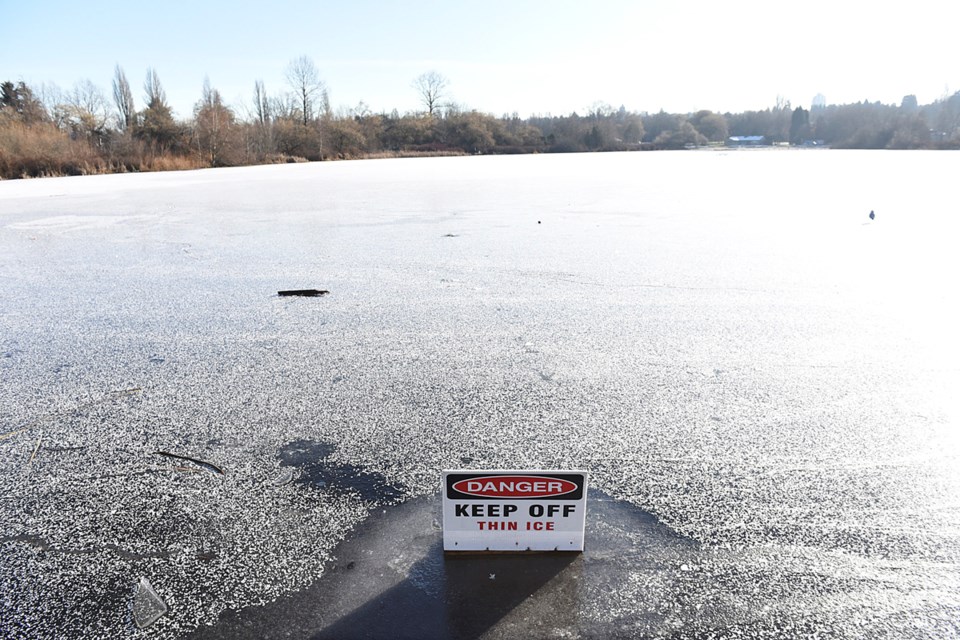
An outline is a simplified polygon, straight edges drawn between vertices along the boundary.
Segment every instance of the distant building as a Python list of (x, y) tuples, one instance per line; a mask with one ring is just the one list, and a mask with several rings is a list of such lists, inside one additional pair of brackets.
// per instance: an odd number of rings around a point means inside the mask
[(727, 140), (725, 145), (733, 147), (752, 146), (765, 146), (770, 144), (764, 135), (755, 135), (753, 136), (730, 136)]

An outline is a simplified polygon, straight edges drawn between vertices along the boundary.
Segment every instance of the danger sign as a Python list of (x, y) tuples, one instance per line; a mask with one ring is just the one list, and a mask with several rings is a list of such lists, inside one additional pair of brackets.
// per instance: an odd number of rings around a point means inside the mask
[(517, 471), (496, 470), (492, 471), (443, 471), (443, 533), (444, 551), (583, 551), (584, 535), (586, 509), (587, 473), (579, 471), (549, 471), (539, 470)]

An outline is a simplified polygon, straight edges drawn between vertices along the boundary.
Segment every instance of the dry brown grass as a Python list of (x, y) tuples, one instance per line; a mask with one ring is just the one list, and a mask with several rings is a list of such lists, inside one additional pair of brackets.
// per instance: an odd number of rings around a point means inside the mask
[(107, 163), (87, 141), (71, 139), (68, 135), (50, 124), (27, 125), (11, 119), (0, 119), (0, 178), (17, 178), (93, 174), (108, 171)]
[(269, 154), (264, 157), (263, 162), (265, 164), (304, 163), (309, 162), (306, 158), (300, 156), (296, 156), (279, 153), (274, 154)]
[(175, 171), (205, 168), (209, 166), (198, 158), (193, 156), (167, 155), (158, 155), (156, 156), (149, 156), (142, 159), (137, 168), (138, 171)]
[[(107, 139), (99, 149), (85, 139), (75, 139), (50, 123), (25, 124), (19, 120), (0, 113), (0, 179), (114, 173), (191, 170), (208, 167), (207, 163), (196, 154), (160, 153), (144, 142), (130, 136), (116, 135)], [(344, 158), (365, 159), (432, 157), (467, 155), (459, 149), (409, 149), (405, 150), (352, 154)], [(265, 163), (291, 163), (308, 162), (306, 158), (291, 154), (275, 153), (264, 158)]]
[(379, 159), (402, 158), (444, 157), (459, 156), (465, 156), (467, 153), (459, 149), (454, 150), (432, 151), (407, 150), (391, 151), (383, 151), (367, 153), (362, 153), (355, 157), (358, 159)]
[(7, 179), (132, 172), (191, 170), (206, 167), (206, 163), (197, 156), (155, 152), (147, 145), (128, 136), (109, 138), (102, 148), (97, 148), (85, 139), (75, 139), (49, 122), (28, 125), (13, 117), (0, 113), (0, 179)]

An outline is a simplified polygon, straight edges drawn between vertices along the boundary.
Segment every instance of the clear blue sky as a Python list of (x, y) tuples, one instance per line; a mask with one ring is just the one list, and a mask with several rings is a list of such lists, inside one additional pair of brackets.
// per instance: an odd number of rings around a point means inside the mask
[(313, 59), (328, 87), (333, 107), (352, 107), (362, 100), (376, 111), (418, 109), (412, 79), (433, 69), (450, 79), (449, 96), (463, 106), (497, 114), (511, 112), (564, 114), (602, 102), (639, 111), (738, 111), (771, 107), (779, 96), (808, 108), (814, 95), (822, 92), (831, 104), (873, 99), (892, 104), (913, 92), (923, 104), (960, 88), (960, 60), (957, 41), (960, 3), (937, 0), (898, 1), (810, 0), (805, 2), (735, 1), (584, 0), (579, 2), (510, 0), (393, 2), (365, 0), (298, 2), (195, 1), (130, 2), (0, 0), (4, 42), (0, 51), (0, 80), (23, 80), (35, 88), (47, 82), (69, 90), (76, 81), (89, 78), (109, 96), (114, 65), (123, 66), (140, 108), (146, 68), (156, 69), (173, 108), (181, 118), (189, 115), (200, 94), (205, 75), (235, 108), (249, 104), (255, 79), (263, 80), (269, 94), (284, 91), (284, 68), (301, 54)]

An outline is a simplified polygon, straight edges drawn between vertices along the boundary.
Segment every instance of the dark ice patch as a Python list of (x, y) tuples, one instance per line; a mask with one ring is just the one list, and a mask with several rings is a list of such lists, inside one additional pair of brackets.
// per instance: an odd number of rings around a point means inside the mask
[(336, 445), (324, 442), (304, 440), (296, 440), (279, 449), (278, 456), (281, 466), (296, 467), (299, 471), (299, 476), (295, 483), (332, 491), (357, 493), (365, 502), (394, 503), (403, 498), (405, 493), (403, 488), (390, 482), (380, 473), (365, 470), (357, 466), (333, 462), (328, 459), (336, 450)]
[(284, 290), (278, 291), (278, 296), (287, 297), (287, 296), (310, 297), (317, 297), (329, 294), (329, 290), (307, 289), (296, 289), (294, 290)]

